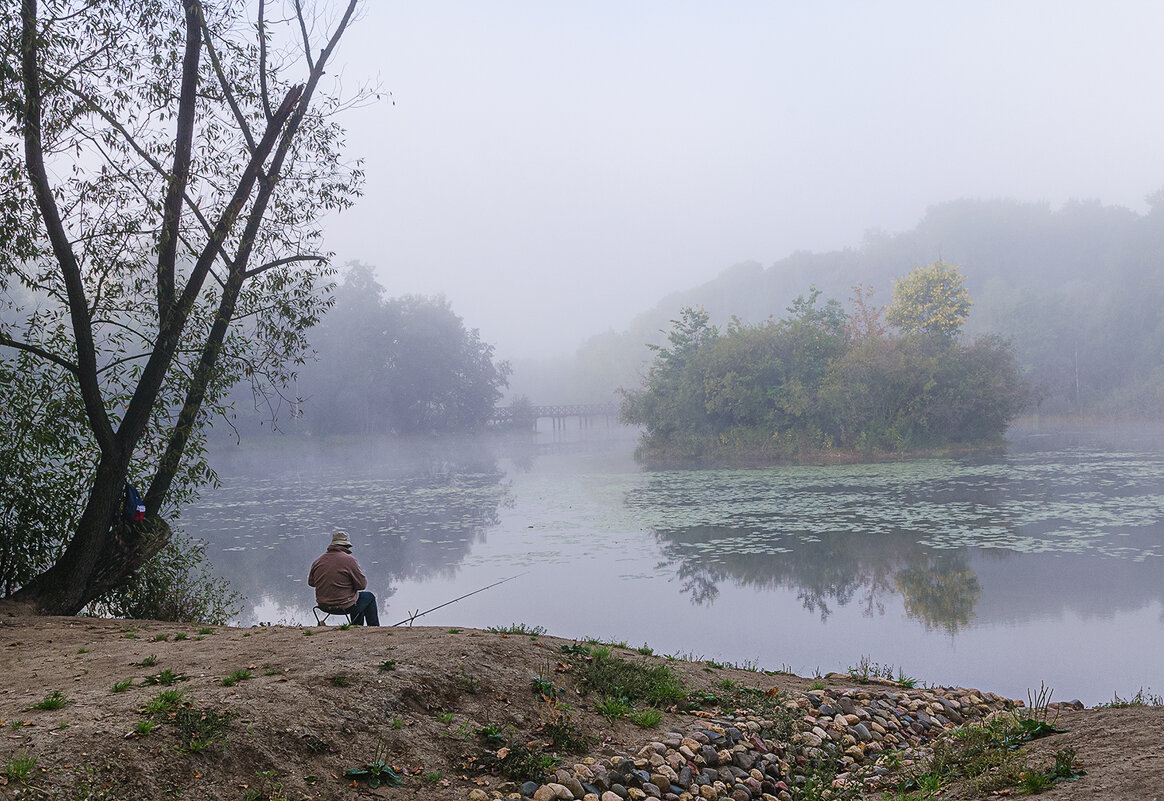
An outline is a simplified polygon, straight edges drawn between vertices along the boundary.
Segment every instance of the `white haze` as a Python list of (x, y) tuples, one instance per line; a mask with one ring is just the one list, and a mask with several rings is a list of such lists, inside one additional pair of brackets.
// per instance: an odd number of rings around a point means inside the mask
[(352, 155), (366, 158), (367, 192), (356, 208), (328, 221), (329, 245), (339, 259), (373, 263), (389, 293), (445, 293), (455, 310), (506, 358), (570, 353), (586, 336), (625, 324), (668, 292), (707, 280), (730, 264), (751, 258), (767, 264), (797, 249), (823, 250), (858, 246), (867, 229), (898, 231), (912, 227), (931, 204), (961, 197), (1003, 197), (1060, 204), (1074, 197), (1143, 210), (1145, 196), (1164, 184), (1164, 9), (1160, 2), (736, 2), (374, 2), (342, 47), (344, 84), (376, 74), (393, 99), (345, 115)]

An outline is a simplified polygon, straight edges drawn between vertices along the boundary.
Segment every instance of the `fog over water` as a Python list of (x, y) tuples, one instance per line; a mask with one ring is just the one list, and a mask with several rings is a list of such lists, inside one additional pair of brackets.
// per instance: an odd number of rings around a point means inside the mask
[(1164, 6), (1151, 2), (814, 3), (678, 3), (370, 3), (339, 53), (345, 87), (376, 74), (391, 99), (345, 115), (352, 155), (366, 159), (367, 192), (358, 206), (327, 223), (328, 244), (341, 263), (354, 258), (375, 265), (388, 293), (442, 293), (505, 359), (565, 353), (595, 332), (618, 328), (667, 292), (691, 286), (746, 258), (767, 264), (799, 249), (824, 250), (857, 246), (868, 229), (905, 230), (932, 204), (963, 197), (1060, 203), (1091, 198), (1143, 212), (1145, 196), (1164, 183), (1164, 108), (1153, 99), (1164, 94)]
[(1076, 427), (1057, 433), (1017, 431), (1006, 454), (830, 467), (784, 466), (752, 470), (642, 471), (631, 458), (635, 432), (621, 428), (553, 432), (464, 440), (271, 443), (237, 450), (220, 461), (223, 486), (183, 513), (183, 528), (207, 540), (214, 564), (246, 598), (240, 623), (314, 623), (305, 572), (339, 526), (349, 531), (387, 625), (508, 577), (514, 580), (423, 616), (416, 622), (436, 626), (542, 626), (559, 636), (647, 643), (658, 651), (797, 671), (844, 670), (864, 656), (927, 681), (980, 687), (1020, 698), (1043, 680), (1063, 699), (1080, 698), (1091, 705), (1160, 684), (1158, 666), (1164, 662), (1164, 560), (1160, 503), (1164, 493), (1164, 430)]

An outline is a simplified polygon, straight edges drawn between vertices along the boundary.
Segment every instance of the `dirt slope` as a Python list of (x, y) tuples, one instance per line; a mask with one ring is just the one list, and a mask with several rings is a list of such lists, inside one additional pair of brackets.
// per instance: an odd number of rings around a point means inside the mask
[[(154, 622), (28, 617), (0, 609), (0, 764), (13, 778), (0, 785), (0, 798), (135, 799), (351, 799), (356, 797), (466, 799), (473, 790), (513, 792), (520, 788), (481, 769), (490, 747), (478, 730), (496, 731), (508, 741), (538, 744), (549, 739), (542, 727), (566, 702), (573, 723), (593, 739), (585, 754), (562, 754), (565, 766), (593, 757), (632, 755), (660, 734), (620, 720), (613, 725), (593, 711), (598, 699), (577, 693), (559, 639), (452, 629), (210, 628)], [(1059, 723), (1069, 731), (1032, 744), (1033, 752), (1046, 755), (1066, 746), (1074, 747), (1086, 775), (1075, 783), (1055, 785), (1048, 799), (1164, 799), (1164, 707), (1064, 711)], [(626, 650), (627, 659), (658, 661), (680, 674), (688, 690), (720, 694), (729, 684), (801, 695), (814, 680), (645, 656)], [(343, 778), (346, 771), (367, 766), (379, 756), (405, 778), (405, 787), (372, 789)], [(179, 690), (183, 701), (167, 711), (144, 712), (150, 701), (166, 690)], [(556, 707), (530, 688), (538, 677), (565, 691)], [(679, 730), (697, 717), (669, 710), (659, 729)], [(34, 706), (57, 692), (66, 700), (60, 709), (39, 709)], [(251, 674), (228, 687), (222, 682), (238, 670)], [(27, 779), (14, 778), (21, 764), (29, 768)]]

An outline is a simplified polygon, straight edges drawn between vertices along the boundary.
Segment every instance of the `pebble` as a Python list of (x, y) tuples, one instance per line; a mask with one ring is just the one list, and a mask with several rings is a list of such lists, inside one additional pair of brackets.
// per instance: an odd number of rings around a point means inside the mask
[[(790, 699), (786, 707), (797, 714), (800, 725), (788, 743), (768, 738), (772, 721), (746, 715), (723, 720), (705, 719), (690, 724), (686, 730), (663, 733), (630, 756), (585, 759), (569, 768), (558, 769), (546, 783), (526, 782), (520, 786), (521, 798), (547, 801), (791, 801), (791, 788), (804, 781), (805, 766), (811, 759), (831, 760), (840, 776), (861, 765), (875, 766), (866, 781), (873, 790), (879, 781), (890, 781), (889, 771), (874, 763), (882, 753), (893, 750), (902, 764), (913, 764), (925, 754), (926, 744), (947, 729), (1014, 706), (1016, 702), (991, 693), (955, 688), (901, 689), (833, 688), (811, 691)], [(489, 795), (476, 788), (469, 792), (468, 801), (492, 801)]]

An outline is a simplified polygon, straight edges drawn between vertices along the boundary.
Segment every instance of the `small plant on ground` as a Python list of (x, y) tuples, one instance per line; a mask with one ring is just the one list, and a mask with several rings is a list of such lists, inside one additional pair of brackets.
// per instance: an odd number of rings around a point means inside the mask
[(111, 688), (111, 691), (115, 693), (119, 693), (128, 689), (132, 683), (132, 678), (114, 683)]
[(396, 665), (396, 660), (383, 660), (379, 666), (379, 670), (384, 671), (391, 671), (395, 669)]
[(196, 632), (200, 635), (208, 635), (213, 633), (213, 629), (210, 627), (202, 627)]
[(549, 740), (548, 745), (557, 750), (573, 753), (584, 753), (593, 745), (594, 739), (582, 731), (580, 727), (575, 724), (567, 712), (561, 711), (550, 721), (544, 724), (539, 731)]
[(627, 698), (620, 696), (607, 696), (603, 701), (595, 705), (595, 711), (612, 723), (618, 719), (627, 716), (631, 710), (631, 705)]
[(502, 727), (497, 724), (492, 723), (488, 723), (474, 731), (478, 736), (486, 742), (492, 744), (499, 744), (503, 742), (504, 736)]
[(260, 778), (257, 786), (246, 786), (242, 797), (243, 801), (286, 801), (283, 791), (283, 784), (277, 780), (277, 771), (273, 770), (257, 771), (256, 776)]
[(151, 667), (157, 665), (158, 658), (155, 654), (150, 654), (139, 662), (133, 664), (134, 666), (141, 667)]
[(910, 689), (916, 687), (918, 681), (913, 677), (907, 676), (902, 669), (899, 668), (897, 676), (895, 680), (898, 684), (905, 688)]
[(483, 686), (482, 681), (475, 677), (469, 676), (462, 667), (460, 672), (456, 680), (456, 684), (459, 690), (471, 695), (475, 695), (480, 692)]
[(596, 651), (590, 660), (582, 660), (577, 665), (577, 673), (582, 683), (589, 689), (608, 697), (624, 698), (629, 702), (643, 701), (650, 705), (659, 706), (683, 701), (688, 696), (679, 676), (666, 665), (651, 665), (633, 662), (612, 656), (600, 658)]
[(866, 684), (876, 679), (883, 679), (894, 680), (893, 666), (888, 664), (882, 665), (876, 662), (871, 662), (868, 656), (862, 654), (856, 666), (849, 666), (847, 671), (851, 679), (860, 684)]
[(8, 781), (14, 781), (27, 782), (36, 766), (37, 761), (34, 756), (27, 754), (18, 754), (9, 758), (6, 762), (3, 769), (3, 774)]
[(738, 689), (740, 685), (738, 681), (728, 678), (726, 678), (719, 681), (717, 686), (721, 689), (730, 692)]
[(1113, 701), (1096, 706), (1107, 708), (1126, 708), (1148, 706), (1164, 706), (1164, 699), (1159, 695), (1152, 694), (1149, 687), (1147, 693), (1144, 688), (1140, 688), (1135, 694), (1126, 699), (1122, 698), (1117, 694), (1113, 693)]
[(169, 635), (164, 633), (160, 633), (154, 635), (153, 639), (155, 642), (166, 641)]
[(172, 722), (178, 728), (182, 748), (191, 753), (200, 753), (214, 744), (225, 740), (231, 713), (218, 713), (212, 710), (200, 710), (189, 707), (184, 707), (177, 710)]
[(632, 723), (643, 728), (656, 728), (661, 722), (663, 718), (663, 713), (657, 709), (653, 708), (646, 708), (648, 709), (634, 711), (630, 712), (629, 717)]
[(547, 631), (545, 627), (541, 626), (529, 626), (523, 623), (513, 623), (508, 626), (498, 627), (489, 627), (485, 630), (490, 633), (496, 633), (510, 635), (522, 635), (537, 636), (544, 635)]
[(135, 733), (139, 736), (145, 736), (149, 734), (157, 727), (158, 723), (152, 719), (146, 718), (139, 721), (138, 722), (135, 728)]
[(462, 630), (458, 628), (449, 628), (447, 631), (448, 634), (458, 634), (462, 632)]
[(387, 753), (387, 748), (382, 742), (378, 740), (373, 759), (362, 768), (355, 768), (347, 770), (344, 775), (348, 779), (358, 782), (365, 782), (369, 788), (375, 789), (382, 785), (390, 787), (404, 787), (404, 780), (386, 763)]
[(352, 626), (351, 622), (347, 622), (340, 624), (337, 628), (344, 631), (349, 630)]
[(345, 688), (351, 686), (351, 681), (347, 676), (340, 675), (332, 677), (331, 682), (334, 687)]
[(810, 689), (814, 691), (818, 691), (826, 689), (827, 685), (825, 681), (818, 679), (813, 682)]
[(432, 771), (424, 773), (423, 778), (426, 782), (433, 784), (440, 782), (443, 778), (443, 773), (439, 771)]
[(555, 701), (562, 692), (552, 680), (539, 677), (535, 677), (530, 681), (531, 688), (534, 694), (538, 695), (544, 700), (548, 702)]
[(60, 709), (69, 703), (69, 699), (60, 691), (54, 691), (45, 696), (45, 698), (33, 705), (32, 708), (46, 711)]
[(636, 652), (642, 655), (646, 656), (650, 656), (654, 654), (653, 648), (646, 643), (645, 643), (640, 647), (635, 649)]
[(188, 634), (185, 632), (179, 632), (174, 635), (175, 641), (180, 641), (188, 639)]
[(90, 651), (90, 649), (83, 647), (79, 647), (76, 652), (76, 654), (80, 655), (91, 652)]
[(157, 685), (168, 686), (181, 681), (189, 681), (189, 676), (182, 674), (177, 674), (168, 668), (159, 673), (145, 677), (144, 683), (148, 685)]
[(547, 753), (540, 748), (532, 748), (523, 743), (515, 742), (507, 746), (499, 749), (494, 753), (486, 754), (476, 761), (475, 767), (480, 767), (515, 782), (536, 781), (540, 780), (559, 766), (561, 761), (557, 756)]
[(222, 680), (222, 685), (228, 687), (233, 686), (239, 682), (253, 678), (253, 673), (249, 670), (242, 669), (234, 671), (227, 677)]
[(182, 706), (186, 701), (184, 694), (180, 691), (176, 690), (164, 690), (153, 697), (146, 705), (143, 711), (147, 714), (156, 716), (165, 714), (176, 710)]
[(451, 711), (445, 710), (437, 713), (436, 718), (442, 723), (446, 725), (453, 723), (455, 719), (455, 714)]

